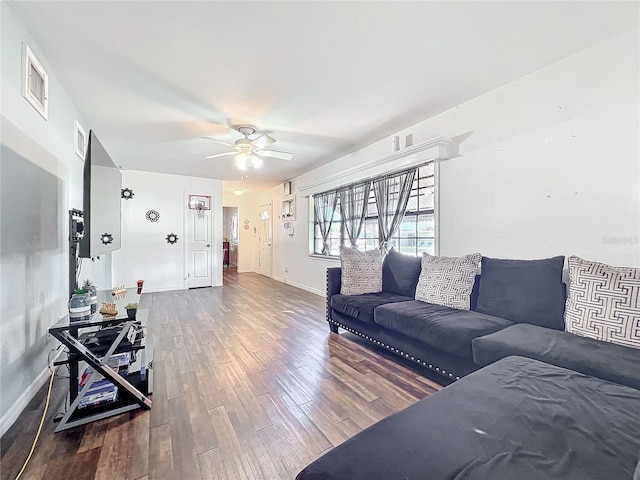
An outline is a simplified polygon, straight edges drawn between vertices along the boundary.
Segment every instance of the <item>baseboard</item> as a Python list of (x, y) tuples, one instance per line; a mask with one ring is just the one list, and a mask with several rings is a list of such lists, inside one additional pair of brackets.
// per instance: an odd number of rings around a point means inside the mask
[(293, 286), (322, 297), (326, 297), (326, 292), (322, 290), (318, 290), (303, 284), (302, 284), (285, 279), (286, 278), (273, 277), (274, 280), (278, 280), (282, 283)]
[[(142, 293), (155, 293), (173, 291), (185, 290), (186, 289), (182, 286), (175, 286), (171, 287), (167, 287), (151, 288), (144, 287)], [(130, 288), (134, 289), (137, 287), (132, 287)]]
[(0, 419), (0, 436), (3, 436), (13, 424), (35, 395), (50, 378), (51, 372), (47, 366), (20, 396)]

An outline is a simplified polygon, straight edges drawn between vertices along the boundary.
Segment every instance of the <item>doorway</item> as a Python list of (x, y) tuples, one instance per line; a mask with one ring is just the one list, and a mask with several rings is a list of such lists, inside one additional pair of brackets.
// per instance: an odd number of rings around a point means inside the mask
[(212, 240), (212, 223), (211, 196), (190, 194), (188, 204), (187, 217), (188, 227), (187, 231), (189, 236), (187, 248), (187, 287), (191, 288), (208, 287), (212, 286), (212, 252), (211, 248)]
[(223, 207), (223, 268), (230, 268), (237, 269), (239, 257), (238, 207)]
[(259, 231), (259, 273), (266, 276), (271, 277), (272, 273), (272, 204), (270, 203), (261, 206), (259, 212), (259, 220), (260, 224)]

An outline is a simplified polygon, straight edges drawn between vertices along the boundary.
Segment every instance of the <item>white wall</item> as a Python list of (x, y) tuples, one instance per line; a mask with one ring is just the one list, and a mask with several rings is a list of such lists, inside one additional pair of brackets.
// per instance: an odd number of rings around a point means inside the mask
[[(407, 134), (413, 134), (414, 145), (438, 136), (451, 137), (459, 147), (460, 156), (440, 162), (439, 194), (440, 212), (440, 255), (458, 255), (478, 251), (487, 256), (503, 258), (541, 258), (556, 255), (575, 255), (616, 265), (640, 266), (640, 186), (638, 29), (634, 29), (576, 54), (477, 98), (395, 134), (400, 136), (402, 145)], [(289, 238), (281, 226), (274, 229), (273, 277), (324, 295), (325, 269), (329, 266), (340, 265), (338, 261), (308, 257), (309, 233), (308, 199), (298, 197), (294, 238)], [(390, 137), (293, 179), (293, 190), (322, 180), (348, 168), (388, 155), (392, 144)], [(270, 200), (280, 206), (282, 187), (278, 186), (258, 196), (255, 206)], [(342, 184), (368, 176), (371, 172), (363, 171), (342, 179)]]
[[(185, 228), (185, 215), (187, 211), (187, 203), (185, 195), (190, 193), (208, 195), (212, 196), (212, 280), (214, 286), (222, 285), (222, 181), (201, 178), (128, 170), (123, 172), (123, 188), (131, 188), (134, 193), (134, 198), (122, 202), (122, 248), (112, 253), (113, 257), (113, 280), (115, 285), (135, 286), (137, 279), (145, 279), (145, 292), (174, 290), (186, 288), (186, 275), (185, 254), (187, 235)], [(147, 210), (157, 210), (161, 216), (157, 222), (150, 222), (145, 217)], [(166, 242), (166, 236), (171, 233), (177, 234), (179, 241), (172, 245)]]
[[(1, 111), (2, 152), (0, 156), (1, 186), (0, 219), (1, 228), (0, 255), (0, 434), (4, 433), (48, 376), (47, 353), (56, 345), (48, 334), (48, 328), (67, 312), (68, 284), (68, 243), (67, 212), (70, 207), (82, 208), (82, 161), (74, 152), (74, 120), (83, 120), (38, 46), (7, 4), (1, 2)], [(22, 56), (23, 42), (27, 43), (49, 74), (49, 116), (46, 122), (22, 96)], [(107, 275), (102, 263), (87, 266), (85, 273)]]

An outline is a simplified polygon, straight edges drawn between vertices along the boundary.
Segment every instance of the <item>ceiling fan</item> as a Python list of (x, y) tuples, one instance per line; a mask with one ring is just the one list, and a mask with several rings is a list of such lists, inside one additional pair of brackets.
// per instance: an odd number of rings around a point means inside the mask
[(248, 137), (256, 133), (256, 128), (250, 125), (239, 125), (234, 128), (245, 137), (237, 140), (233, 144), (216, 139), (208, 136), (202, 137), (235, 149), (234, 151), (227, 152), (206, 156), (207, 159), (231, 155), (235, 155), (235, 162), (237, 167), (242, 170), (246, 170), (248, 166), (259, 168), (263, 162), (263, 157), (268, 157), (283, 160), (291, 160), (293, 156), (292, 153), (270, 150), (266, 148), (277, 141), (269, 135), (264, 134), (252, 140)]

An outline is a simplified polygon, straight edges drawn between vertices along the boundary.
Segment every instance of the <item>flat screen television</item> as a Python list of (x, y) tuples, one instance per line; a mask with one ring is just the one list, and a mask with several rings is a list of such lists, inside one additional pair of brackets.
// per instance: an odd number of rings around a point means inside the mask
[(85, 258), (92, 258), (119, 249), (121, 245), (121, 199), (122, 177), (121, 173), (94, 133), (90, 131), (85, 158), (83, 174), (83, 205), (84, 235), (79, 244), (79, 256)]

